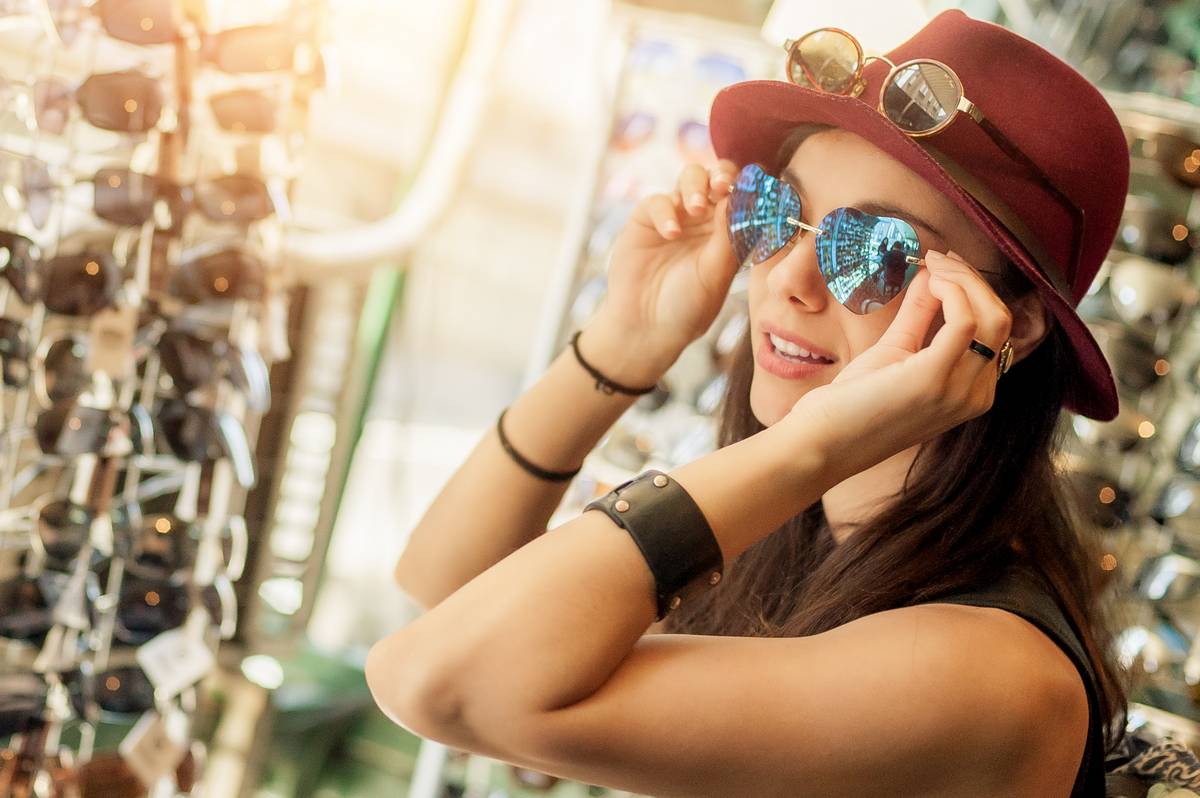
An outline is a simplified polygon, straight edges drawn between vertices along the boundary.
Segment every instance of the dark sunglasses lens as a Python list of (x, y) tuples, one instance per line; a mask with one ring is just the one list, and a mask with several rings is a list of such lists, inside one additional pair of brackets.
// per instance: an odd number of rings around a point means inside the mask
[(39, 415), (35, 423), (36, 438), (43, 452), (72, 456), (88, 453), (101, 452), (111, 427), (111, 418), (107, 411), (95, 408), (78, 406), (73, 401), (67, 400), (58, 403)]
[(796, 234), (799, 228), (787, 219), (800, 219), (801, 209), (799, 196), (789, 184), (768, 174), (758, 164), (749, 164), (741, 170), (734, 184), (728, 206), (728, 226), (733, 248), (739, 264), (745, 265), (748, 258), (754, 263), (761, 263), (783, 248)]
[(255, 25), (221, 31), (209, 39), (208, 58), (221, 70), (232, 73), (253, 72), (268, 72), (292, 68), (296, 43), (294, 36), (284, 28), (274, 25)]
[(103, 711), (116, 714), (140, 714), (154, 708), (154, 687), (140, 667), (131, 666), (111, 669), (96, 676), (94, 689), (96, 702)]
[(37, 298), (35, 271), (37, 262), (40, 258), (40, 251), (32, 240), (24, 236), (6, 231), (0, 231), (0, 265), (3, 269), (4, 278), (25, 304), (32, 304)]
[(167, 399), (162, 402), (158, 416), (159, 426), (174, 456), (188, 462), (202, 462), (223, 457), (213, 415), (209, 409), (188, 405), (181, 400)]
[(830, 30), (820, 30), (806, 36), (796, 44), (798, 50), (790, 65), (792, 79), (799, 84), (834, 93), (847, 93), (852, 89), (855, 77), (861, 65), (859, 50), (854, 41), (844, 33)]
[(209, 382), (215, 376), (217, 360), (211, 343), (188, 333), (172, 330), (165, 333), (160, 337), (158, 348), (161, 364), (170, 377), (176, 389), (181, 393), (187, 393)]
[(72, 336), (55, 341), (47, 349), (42, 368), (42, 377), (47, 397), (53, 403), (75, 398), (89, 385), (90, 379), (86, 369), (87, 344), (83, 338)]
[(119, 268), (110, 256), (96, 254), (82, 253), (55, 257), (46, 263), (46, 279), (53, 290), (45, 292), (44, 302), (48, 310), (60, 314), (76, 316), (90, 316), (102, 309), (111, 306), (120, 286), (122, 276)]
[(250, 253), (234, 247), (210, 254), (182, 264), (175, 274), (174, 293), (186, 301), (198, 303), (218, 299), (260, 299), (263, 292), (263, 267), (261, 261)]
[(114, 628), (114, 637), (124, 644), (141, 645), (164, 631), (179, 627), (186, 619), (188, 604), (186, 590), (181, 586), (167, 581), (127, 578), (118, 603)]
[(96, 8), (106, 33), (113, 38), (139, 45), (145, 45), (169, 43), (178, 37), (178, 31), (173, 13), (176, 4), (174, 0), (98, 0)]
[(52, 610), (43, 584), (52, 575), (46, 574), (42, 579), (32, 580), (20, 575), (0, 583), (0, 638), (28, 641), (41, 641), (52, 626)]
[(94, 178), (94, 210), (97, 216), (122, 226), (139, 226), (152, 217), (156, 201), (160, 193), (159, 181), (154, 177), (126, 169), (106, 168), (98, 171)]
[(261, 180), (245, 175), (227, 175), (199, 183), (196, 188), (197, 204), (203, 214), (215, 221), (253, 222), (268, 218), (274, 211), (274, 206), (266, 186)]
[(163, 105), (163, 94), (158, 82), (135, 71), (93, 74), (77, 89), (76, 98), (85, 117), (92, 125), (108, 130), (131, 133), (147, 132), (157, 124)]
[(853, 312), (863, 315), (878, 309), (892, 300), (911, 282), (919, 267), (906, 259), (918, 256), (920, 245), (916, 232), (907, 222), (891, 217), (877, 217), (852, 208), (840, 208), (825, 216), (821, 226), (824, 232), (815, 239), (818, 263), (824, 279), (835, 298)]
[(12, 387), (22, 387), (28, 383), (29, 369), (28, 361), (30, 353), (24, 325), (13, 319), (0, 317), (0, 360), (2, 367), (4, 383)]
[(134, 549), (131, 570), (165, 580), (193, 563), (193, 543), (188, 524), (172, 514), (165, 513), (145, 516)]
[(37, 523), (39, 537), (48, 557), (60, 564), (69, 563), (79, 552), (84, 544), (89, 539), (93, 515), (87, 509), (65, 500), (57, 500), (47, 504), (42, 510)]
[(895, 124), (907, 132), (918, 133), (930, 132), (946, 122), (956, 110), (962, 97), (961, 87), (954, 75), (941, 66), (930, 62), (923, 61), (898, 69), (884, 90), (882, 104), (885, 115)]
[(241, 133), (269, 133), (275, 129), (277, 110), (274, 100), (263, 93), (248, 89), (240, 89), (213, 95), (210, 99), (210, 106), (219, 125), (224, 129)]

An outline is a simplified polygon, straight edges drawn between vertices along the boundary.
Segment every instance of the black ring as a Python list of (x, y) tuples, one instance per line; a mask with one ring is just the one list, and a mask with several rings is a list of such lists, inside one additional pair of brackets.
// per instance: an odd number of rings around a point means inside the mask
[(972, 340), (968, 348), (983, 356), (987, 360), (992, 360), (997, 355), (993, 350), (977, 340), (973, 339)]

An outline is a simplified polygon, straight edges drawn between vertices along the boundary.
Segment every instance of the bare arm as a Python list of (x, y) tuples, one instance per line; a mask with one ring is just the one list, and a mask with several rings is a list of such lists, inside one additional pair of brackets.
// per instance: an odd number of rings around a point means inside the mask
[[(398, 584), (420, 606), (427, 610), (520, 547), (542, 534), (570, 483), (541, 480), (525, 472), (504, 452), (493, 424), (443, 488), (416, 526), (394, 572)], [(545, 469), (560, 471), (574, 469), (636, 398), (622, 393), (606, 394), (595, 389), (593, 380), (565, 346), (541, 378), (511, 404), (503, 423), (509, 441), (525, 458)], [(675, 360), (679, 352), (652, 353), (598, 313), (580, 335), (579, 347), (585, 359), (613, 381), (637, 387), (653, 384)]]

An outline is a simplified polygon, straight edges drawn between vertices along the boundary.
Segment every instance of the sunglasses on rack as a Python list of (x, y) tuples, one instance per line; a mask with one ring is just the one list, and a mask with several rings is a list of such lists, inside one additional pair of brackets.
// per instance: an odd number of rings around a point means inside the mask
[(884, 56), (865, 56), (861, 44), (848, 31), (828, 26), (812, 31), (797, 39), (784, 42), (788, 57), (786, 73), (792, 83), (821, 92), (858, 97), (867, 86), (862, 73), (869, 60), (882, 60), (891, 67), (883, 81), (876, 109), (905, 134), (916, 138), (934, 135), (952, 123), (962, 113), (975, 122), (1008, 157), (1020, 164), (1059, 202), (1072, 218), (1072, 255), (1074, 262), (1067, 273), (1077, 274), (1085, 229), (1084, 211), (1058, 188), (1055, 183), (967, 98), (960, 78), (947, 64), (931, 59), (913, 59), (896, 65)]
[(246, 400), (250, 408), (258, 412), (265, 412), (270, 403), (270, 388), (268, 368), (262, 356), (257, 350), (239, 347), (222, 339), (207, 338), (182, 329), (170, 329), (160, 336), (157, 349), (163, 369), (170, 377), (174, 388), (185, 398), (191, 393), (222, 380), (229, 382)]
[(117, 605), (113, 630), (113, 639), (124, 645), (142, 645), (163, 632), (184, 626), (193, 605), (192, 590), (199, 598), (200, 604), (207, 612), (210, 620), (219, 630), (222, 638), (229, 639), (235, 630), (237, 606), (232, 584), (222, 573), (209, 585), (191, 587), (184, 579), (145, 578), (129, 574), (123, 580)]
[(259, 300), (265, 295), (265, 265), (261, 259), (239, 244), (219, 244), (204, 246), (185, 254), (183, 260), (173, 271), (169, 279), (168, 292), (188, 303), (197, 304), (218, 300)]
[(121, 133), (138, 134), (148, 132), (159, 124), (164, 104), (164, 97), (161, 82), (135, 70), (93, 74), (76, 86), (56, 77), (41, 78), (33, 84), (34, 116), (39, 129), (59, 136), (65, 132), (71, 117), (71, 105), (77, 104), (85, 120), (97, 128)]
[[(66, 592), (72, 575), (59, 570), (45, 569), (35, 576), (20, 574), (0, 581), (0, 638), (28, 643), (38, 646), (42, 645), (55, 622), (54, 615), (56, 605)], [(89, 609), (100, 594), (99, 581), (94, 573), (87, 573), (85, 580), (84, 603)]]
[(802, 209), (799, 193), (788, 182), (768, 174), (759, 164), (747, 164), (739, 173), (732, 188), (727, 209), (727, 224), (735, 255), (741, 265), (764, 262), (793, 241), (802, 229), (816, 234), (817, 263), (831, 293), (852, 312), (862, 315), (878, 310), (900, 294), (914, 278), (922, 262), (920, 258), (921, 243), (913, 226), (900, 218), (873, 215), (854, 208), (844, 207), (833, 210), (815, 227), (801, 221)]
[(41, 300), (49, 311), (67, 316), (91, 316), (101, 310), (112, 306), (123, 280), (122, 270), (110, 253), (95, 251), (86, 251), (43, 259), (40, 248), (27, 237), (13, 232), (0, 230), (0, 258), (4, 259), (2, 266), (3, 277), (26, 305)]
[(229, 459), (239, 484), (247, 488), (253, 486), (255, 479), (254, 463), (244, 428), (228, 413), (190, 404), (179, 397), (167, 397), (160, 400), (156, 407), (155, 426), (161, 433), (171, 453), (180, 460), (186, 462), (207, 463), (222, 459)]
[(105, 168), (97, 171), (91, 181), (95, 185), (93, 209), (98, 217), (122, 226), (139, 226), (155, 218), (155, 210), (160, 201), (167, 207), (171, 225), (178, 225), (189, 211), (196, 210), (212, 221), (250, 223), (269, 218), (276, 210), (268, 188), (260, 178), (241, 174), (230, 174), (199, 181), (191, 185), (181, 185), (165, 179), (124, 168)]
[(219, 127), (232, 133), (265, 134), (275, 131), (278, 123), (279, 105), (276, 99), (262, 91), (253, 89), (241, 88), (213, 94), (208, 99), (209, 107)]

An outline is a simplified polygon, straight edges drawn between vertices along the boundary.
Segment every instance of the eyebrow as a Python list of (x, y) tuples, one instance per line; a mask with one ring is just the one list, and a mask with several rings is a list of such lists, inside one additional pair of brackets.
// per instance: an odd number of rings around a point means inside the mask
[[(894, 216), (913, 223), (932, 233), (943, 241), (947, 240), (945, 235), (936, 227), (921, 217), (912, 213), (911, 211), (876, 201), (855, 203), (854, 207), (859, 210), (876, 215), (889, 216)], [(802, 193), (802, 184), (795, 172), (788, 166), (782, 172), (782, 177), (796, 189), (798, 193)]]

